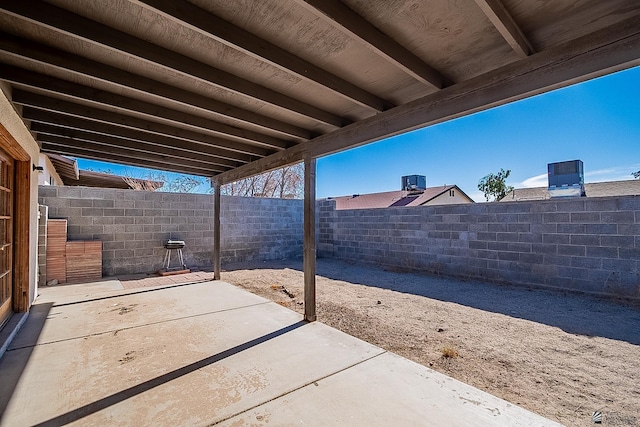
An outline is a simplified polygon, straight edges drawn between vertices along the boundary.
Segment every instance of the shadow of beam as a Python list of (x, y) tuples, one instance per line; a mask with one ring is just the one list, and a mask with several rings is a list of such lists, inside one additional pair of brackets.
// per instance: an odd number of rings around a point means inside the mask
[(125, 293), (121, 293), (99, 297), (89, 298), (79, 296), (77, 301), (73, 301), (64, 303), (55, 303), (54, 307), (61, 307), (88, 303), (96, 301), (119, 298), (138, 294), (147, 293), (188, 286), (195, 285), (207, 282), (213, 282), (213, 280), (205, 279), (202, 280), (170, 285), (164, 285), (156, 287), (142, 288), (135, 288)]
[(294, 330), (308, 323), (309, 322), (301, 321), (293, 324), (211, 356), (205, 358), (129, 388), (113, 394), (48, 420), (35, 425), (36, 426), (45, 426), (50, 427), (64, 425), (76, 421), (94, 413), (107, 408), (166, 383), (244, 351), (270, 340)]

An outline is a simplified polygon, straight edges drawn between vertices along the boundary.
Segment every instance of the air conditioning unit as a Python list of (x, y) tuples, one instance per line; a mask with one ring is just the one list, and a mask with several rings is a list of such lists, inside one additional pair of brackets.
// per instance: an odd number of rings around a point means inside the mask
[(407, 176), (402, 176), (402, 191), (407, 191), (411, 192), (416, 191), (424, 191), (426, 188), (426, 176), (422, 175), (411, 175)]
[(548, 190), (551, 198), (566, 197), (579, 197), (584, 196), (585, 192), (584, 187), (584, 179), (583, 162), (580, 160), (569, 161), (552, 163), (548, 164)]

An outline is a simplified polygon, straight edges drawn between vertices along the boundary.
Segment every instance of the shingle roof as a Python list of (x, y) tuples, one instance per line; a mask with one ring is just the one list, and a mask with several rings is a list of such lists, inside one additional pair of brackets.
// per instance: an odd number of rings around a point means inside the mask
[(60, 177), (65, 183), (70, 180), (79, 180), (79, 172), (76, 160), (55, 154), (47, 154), (53, 166)]
[(72, 186), (79, 186), (105, 188), (130, 189), (154, 191), (160, 188), (164, 185), (164, 182), (142, 179), (125, 177), (117, 175), (84, 170), (80, 170), (78, 180), (74, 181), (64, 181), (65, 185)]
[(164, 182), (143, 179), (131, 178), (116, 175), (85, 170), (78, 170), (77, 160), (54, 154), (48, 154), (52, 164), (66, 186), (78, 186), (107, 188), (130, 189), (144, 189), (150, 191), (155, 191), (163, 186)]
[[(621, 181), (616, 181), (593, 183), (585, 184), (585, 193), (586, 197), (598, 197), (617, 196), (640, 195), (640, 180), (625, 180)], [(534, 188), (522, 188), (513, 190), (500, 200), (501, 202), (535, 200), (542, 200), (549, 199), (550, 197), (547, 187), (538, 187)]]
[(423, 193), (412, 193), (405, 191), (394, 191), (347, 196), (335, 197), (329, 198), (336, 201), (336, 210), (357, 209), (364, 209), (381, 208), (403, 206), (420, 206), (451, 189), (455, 189), (468, 198), (465, 193), (455, 185), (442, 186), (426, 188)]

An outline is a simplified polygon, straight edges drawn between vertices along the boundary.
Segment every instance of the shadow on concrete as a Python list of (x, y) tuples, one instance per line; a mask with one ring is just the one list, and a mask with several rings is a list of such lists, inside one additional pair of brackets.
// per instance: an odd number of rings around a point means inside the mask
[(193, 281), (168, 285), (162, 285), (157, 287), (139, 288), (131, 288), (130, 290), (112, 295), (89, 298), (83, 295), (79, 295), (77, 300), (61, 303), (56, 303), (54, 307), (61, 307), (88, 303), (103, 300), (114, 299), (138, 294), (156, 292), (171, 288), (175, 288), (189, 286), (212, 281), (210, 280), (199, 280), (197, 281)]
[(28, 334), (33, 345), (25, 346), (18, 348), (10, 346), (0, 360), (0, 369), (3, 373), (1, 380), (0, 393), (0, 422), (2, 421), (7, 407), (16, 389), (18, 383), (31, 357), (32, 353), (53, 305), (52, 303), (45, 303), (32, 306), (28, 317), (14, 340), (14, 342), (20, 337)]
[(308, 323), (301, 321), (293, 324), (211, 356), (205, 358), (157, 377), (111, 395), (43, 422), (34, 426), (48, 426), (50, 427), (64, 425), (74, 422), (94, 413), (114, 405), (183, 376), (227, 358), (294, 330)]
[[(552, 290), (523, 288), (519, 286), (501, 285), (477, 281), (469, 281), (425, 274), (393, 272), (369, 265), (350, 263), (332, 259), (317, 259), (317, 275), (331, 279), (421, 296), (445, 302), (450, 302), (486, 311), (557, 327), (568, 333), (589, 336), (597, 336), (640, 345), (640, 306), (626, 303), (622, 300), (615, 300), (583, 294)], [(246, 264), (246, 269), (275, 268), (280, 269), (287, 268), (302, 271), (302, 263), (298, 260), (255, 263)], [(234, 265), (232, 269), (242, 269), (241, 265)]]

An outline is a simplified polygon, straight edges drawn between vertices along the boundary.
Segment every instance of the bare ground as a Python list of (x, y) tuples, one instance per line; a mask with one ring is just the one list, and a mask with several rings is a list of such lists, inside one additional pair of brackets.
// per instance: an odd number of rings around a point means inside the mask
[[(423, 275), (391, 272), (369, 266), (362, 266), (322, 258), (318, 261), (317, 296), (318, 320), (352, 335), (493, 394), (567, 426), (590, 426), (593, 411), (602, 411), (605, 425), (640, 425), (640, 307), (581, 295), (490, 284)], [(222, 279), (299, 312), (303, 311), (303, 277), (300, 261), (228, 265)]]

